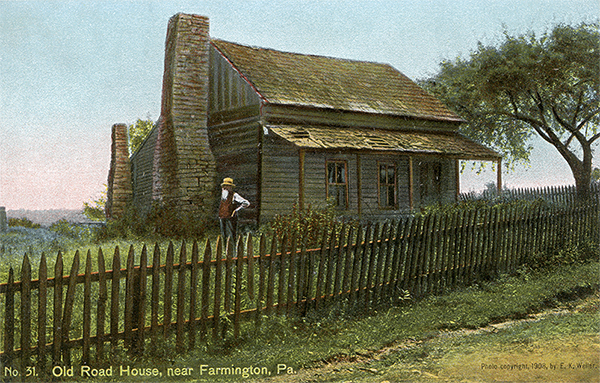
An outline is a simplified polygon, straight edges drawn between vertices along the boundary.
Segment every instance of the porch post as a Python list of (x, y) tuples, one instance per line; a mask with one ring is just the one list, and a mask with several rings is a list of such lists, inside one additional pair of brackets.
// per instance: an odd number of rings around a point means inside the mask
[(304, 209), (305, 189), (305, 150), (301, 148), (299, 150), (299, 207), (302, 211)]
[(500, 195), (502, 191), (502, 159), (499, 159), (497, 162), (498, 167), (497, 170), (497, 189), (498, 195)]
[(456, 187), (455, 194), (455, 201), (456, 203), (459, 199), (460, 193), (460, 160), (456, 158), (455, 163), (455, 179), (456, 177), (455, 183)]
[(408, 161), (409, 159), (409, 206), (410, 210), (413, 210), (414, 206), (414, 190), (413, 192), (414, 184), (413, 159), (412, 156), (409, 156)]

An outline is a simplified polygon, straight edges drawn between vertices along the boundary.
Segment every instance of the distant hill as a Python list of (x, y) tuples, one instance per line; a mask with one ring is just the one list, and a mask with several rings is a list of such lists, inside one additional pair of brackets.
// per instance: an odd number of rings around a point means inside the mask
[(86, 217), (85, 217), (82, 210), (55, 209), (51, 210), (31, 210), (20, 209), (16, 210), (6, 210), (7, 218), (26, 218), (43, 226), (47, 227), (56, 222), (63, 219), (73, 223), (94, 223)]

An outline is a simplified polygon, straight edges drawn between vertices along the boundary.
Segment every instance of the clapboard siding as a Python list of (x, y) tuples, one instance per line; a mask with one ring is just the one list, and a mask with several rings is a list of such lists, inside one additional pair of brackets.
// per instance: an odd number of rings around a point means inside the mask
[(455, 132), (460, 124), (456, 122), (413, 119), (400, 116), (393, 116), (389, 115), (359, 112), (349, 112), (337, 110), (318, 109), (313, 107), (305, 107), (284, 105), (268, 104), (264, 106), (262, 113), (266, 122), (275, 125), (280, 123), (297, 124), (334, 124), (338, 126), (359, 127), (368, 127), (372, 129), (406, 130), (417, 131)]
[(259, 105), (260, 99), (254, 90), (212, 45), (209, 50), (210, 54), (209, 69), (210, 73), (209, 78), (209, 113), (218, 112), (235, 109), (251, 105)]
[(292, 209), (293, 204), (298, 202), (299, 194), (299, 166), (298, 149), (292, 145), (281, 139), (272, 135), (265, 135), (263, 139), (263, 148), (261, 172), (261, 191), (260, 220), (270, 220), (277, 214), (288, 212)]
[(148, 213), (152, 203), (153, 174), (154, 160), (154, 154), (158, 130), (155, 126), (137, 151), (132, 155), (130, 159), (132, 170), (133, 194), (133, 204), (139, 209), (142, 214)]

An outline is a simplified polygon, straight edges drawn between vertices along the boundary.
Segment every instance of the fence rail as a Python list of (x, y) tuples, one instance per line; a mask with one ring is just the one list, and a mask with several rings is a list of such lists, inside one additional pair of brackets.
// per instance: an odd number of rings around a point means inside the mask
[[(250, 235), (237, 241), (224, 243), (219, 238), (214, 245), (182, 242), (178, 248), (172, 241), (165, 252), (156, 244), (152, 249), (145, 245), (138, 255), (131, 245), (123, 265), (120, 247), (116, 247), (112, 256), (106, 258), (101, 248), (96, 254), (76, 252), (67, 275), (61, 252), (56, 257), (53, 277), (49, 279), (46, 257), (42, 255), (38, 270), (38, 279), (33, 280), (28, 254), (24, 256), (18, 282), (11, 266), (8, 275), (8, 282), (0, 285), (0, 303), (2, 307), (2, 361), (6, 367), (18, 360), (26, 366), (34, 358), (41, 371), (46, 364), (71, 363), (71, 350), (81, 349), (81, 362), (103, 361), (121, 345), (132, 352), (143, 352), (149, 337), (174, 338), (177, 350), (183, 351), (208, 338), (238, 337), (253, 326), (260, 326), (264, 315), (305, 315), (309, 311), (340, 303), (364, 307), (380, 303), (399, 301), (406, 291), (416, 298), (513, 271), (526, 260), (527, 255), (559, 248), (572, 241), (600, 241), (598, 199), (587, 203), (507, 205), (405, 218), (401, 221), (374, 225), (359, 229), (343, 226), (341, 231), (324, 233), (318, 248), (307, 248), (300, 238), (254, 237)], [(92, 271), (95, 257), (96, 270)]]

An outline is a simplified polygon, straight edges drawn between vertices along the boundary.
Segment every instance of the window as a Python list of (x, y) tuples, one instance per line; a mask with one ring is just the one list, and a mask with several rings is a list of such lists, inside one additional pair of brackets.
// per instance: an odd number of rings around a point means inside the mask
[(327, 199), (331, 201), (336, 207), (346, 209), (348, 204), (348, 193), (347, 170), (346, 161), (327, 161), (326, 165), (327, 167)]
[(442, 188), (442, 166), (441, 162), (419, 162), (419, 190), (422, 203), (428, 200), (441, 198)]
[(396, 194), (396, 168), (395, 164), (391, 163), (379, 163), (379, 206), (383, 208), (392, 208), (396, 207), (397, 203)]

